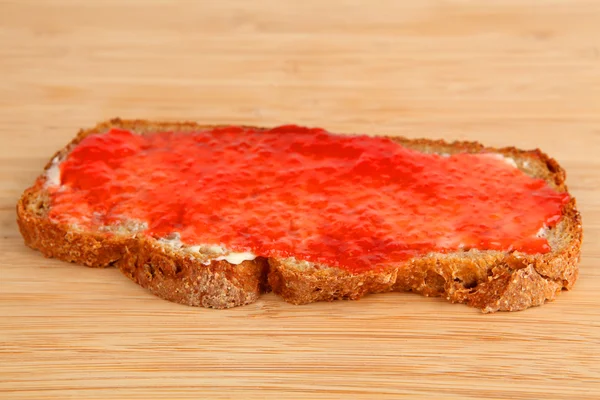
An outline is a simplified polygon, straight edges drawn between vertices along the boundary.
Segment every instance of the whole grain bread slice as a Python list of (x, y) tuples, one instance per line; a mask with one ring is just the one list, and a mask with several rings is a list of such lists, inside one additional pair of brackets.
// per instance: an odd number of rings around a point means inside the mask
[[(17, 221), (26, 244), (47, 256), (92, 267), (117, 267), (127, 277), (161, 298), (183, 304), (221, 309), (252, 303), (264, 292), (271, 290), (290, 303), (299, 304), (340, 299), (358, 299), (366, 294), (396, 291), (410, 291), (429, 296), (439, 296), (456, 303), (465, 303), (486, 312), (521, 310), (553, 300), (561, 290), (572, 288), (577, 278), (582, 236), (581, 218), (574, 197), (563, 207), (563, 218), (555, 227), (543, 230), (552, 251), (545, 254), (530, 254), (472, 249), (450, 253), (430, 253), (384, 270), (354, 273), (341, 269), (289, 258), (281, 259), (259, 257), (234, 265), (225, 260), (216, 260), (210, 249), (192, 252), (186, 245), (149, 237), (134, 223), (107, 231), (85, 231), (76, 226), (56, 223), (49, 219), (50, 198), (47, 186), (50, 171), (87, 135), (105, 133), (111, 128), (127, 129), (140, 134), (171, 130), (191, 132), (214, 127), (188, 122), (159, 122), (113, 119), (86, 130), (81, 130), (71, 143), (54, 155), (34, 184), (24, 192), (17, 205)], [(565, 173), (557, 162), (538, 150), (526, 151), (510, 148), (495, 149), (469, 142), (448, 142), (422, 139), (390, 138), (403, 146), (423, 152), (451, 154), (458, 153), (495, 152), (513, 161), (518, 168), (530, 176), (541, 178), (558, 191), (566, 192)]]

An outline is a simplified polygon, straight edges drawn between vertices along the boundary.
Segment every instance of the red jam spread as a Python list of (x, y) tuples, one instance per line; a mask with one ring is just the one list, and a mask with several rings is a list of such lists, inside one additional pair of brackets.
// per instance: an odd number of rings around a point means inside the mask
[(547, 240), (536, 235), (541, 228), (553, 226), (560, 220), (562, 206), (570, 200), (568, 194), (555, 191), (544, 180), (531, 178), (497, 155), (484, 153), (447, 155), (427, 154), (408, 149), (386, 138), (378, 137), (333, 135), (324, 130), (292, 126), (282, 126), (267, 130), (237, 127), (225, 127), (189, 133), (159, 132), (142, 136), (125, 130), (113, 129), (106, 133), (85, 137), (61, 165), (61, 186), (51, 189), (51, 220), (94, 229), (131, 220), (145, 221), (148, 225), (144, 234), (157, 238), (167, 237), (178, 232), (182, 243), (219, 245), (236, 252), (249, 252), (266, 257), (288, 257), (335, 266), (354, 272), (379, 268), (430, 252), (448, 252), (471, 248), (544, 254), (550, 250)]

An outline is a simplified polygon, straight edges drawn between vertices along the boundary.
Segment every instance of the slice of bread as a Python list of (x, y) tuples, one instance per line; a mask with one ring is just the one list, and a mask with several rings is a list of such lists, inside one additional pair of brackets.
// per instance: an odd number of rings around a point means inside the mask
[[(188, 305), (215, 308), (227, 308), (252, 303), (264, 292), (271, 290), (290, 303), (299, 304), (340, 299), (358, 299), (366, 294), (396, 291), (410, 291), (429, 296), (439, 296), (456, 303), (465, 303), (486, 312), (521, 310), (553, 300), (561, 290), (572, 288), (577, 278), (582, 234), (581, 218), (573, 198), (563, 206), (563, 217), (557, 225), (539, 232), (548, 240), (551, 251), (544, 254), (531, 254), (479, 249), (462, 250), (451, 253), (429, 253), (390, 268), (357, 273), (334, 267), (288, 258), (264, 258), (242, 253), (234, 253), (224, 248), (199, 244), (195, 246), (184, 245), (177, 237), (157, 239), (142, 234), (146, 227), (143, 222), (133, 221), (92, 231), (73, 224), (59, 224), (49, 219), (50, 199), (48, 187), (60, 184), (59, 163), (88, 135), (104, 133), (112, 128), (122, 128), (141, 134), (164, 131), (192, 132), (212, 127), (189, 123), (170, 123), (114, 119), (87, 130), (82, 130), (71, 143), (54, 155), (34, 185), (25, 191), (17, 205), (17, 221), (26, 244), (48, 256), (93, 267), (116, 267), (132, 280), (161, 298)], [(420, 140), (391, 137), (390, 139), (408, 148), (422, 152), (444, 154), (494, 152), (530, 176), (543, 179), (558, 192), (566, 192), (565, 173), (557, 162), (538, 150), (524, 151), (513, 148), (491, 149), (476, 143)]]

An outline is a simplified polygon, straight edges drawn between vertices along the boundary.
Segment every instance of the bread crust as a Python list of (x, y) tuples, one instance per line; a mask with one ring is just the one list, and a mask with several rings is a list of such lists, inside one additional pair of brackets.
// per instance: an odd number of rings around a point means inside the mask
[[(260, 257), (237, 265), (215, 260), (205, 265), (197, 258), (161, 245), (157, 240), (143, 236), (79, 231), (69, 226), (52, 222), (46, 215), (50, 202), (44, 187), (46, 176), (42, 173), (33, 186), (24, 192), (17, 205), (17, 222), (26, 244), (47, 256), (92, 267), (117, 267), (126, 276), (159, 297), (176, 303), (222, 309), (252, 303), (264, 292), (272, 290), (290, 303), (297, 304), (340, 299), (358, 299), (367, 294), (394, 291), (412, 291), (427, 296), (439, 296), (455, 303), (464, 303), (486, 312), (521, 310), (553, 300), (562, 289), (571, 289), (577, 280), (582, 234), (581, 218), (574, 197), (563, 208), (563, 218), (548, 238), (552, 251), (546, 254), (529, 255), (524, 253), (470, 250), (451, 253), (431, 253), (379, 271), (370, 271), (356, 274), (341, 269), (292, 260)], [(452, 154), (462, 152), (492, 152), (509, 157), (527, 174), (544, 179), (558, 191), (567, 192), (565, 172), (557, 162), (539, 150), (525, 151), (514, 148), (495, 149), (472, 142), (446, 142), (441, 140), (411, 139), (391, 137), (395, 142), (420, 151)], [(45, 170), (52, 166), (53, 160), (62, 159), (86, 136), (104, 132), (113, 127), (132, 130), (142, 134), (154, 131), (175, 130), (184, 132), (215, 127), (188, 122), (160, 122), (114, 119), (99, 124), (91, 129), (83, 130), (64, 148), (58, 151), (46, 165)]]

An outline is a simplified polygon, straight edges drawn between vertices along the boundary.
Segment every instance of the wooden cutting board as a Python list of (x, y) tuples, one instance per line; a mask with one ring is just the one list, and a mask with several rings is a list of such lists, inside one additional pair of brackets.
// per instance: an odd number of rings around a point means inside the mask
[[(301, 1), (140, 1), (0, 0), (0, 398), (10, 399), (289, 398), (551, 399), (600, 398), (600, 60), (600, 3), (594, 0), (514, 1)], [(54, 151), (66, 144), (79, 128), (113, 116), (269, 125), (293, 123), (324, 127), (337, 132), (362, 132), (478, 141), (495, 146), (540, 147), (567, 168), (569, 189), (576, 197), (583, 216), (585, 237), (579, 283), (553, 303), (523, 312), (486, 315), (465, 306), (448, 304), (442, 300), (401, 293), (371, 296), (359, 301), (292, 306), (269, 294), (247, 307), (221, 311), (189, 308), (155, 298), (111, 269), (96, 270), (47, 259), (24, 246), (16, 226), (14, 207), (21, 192), (29, 186)]]

